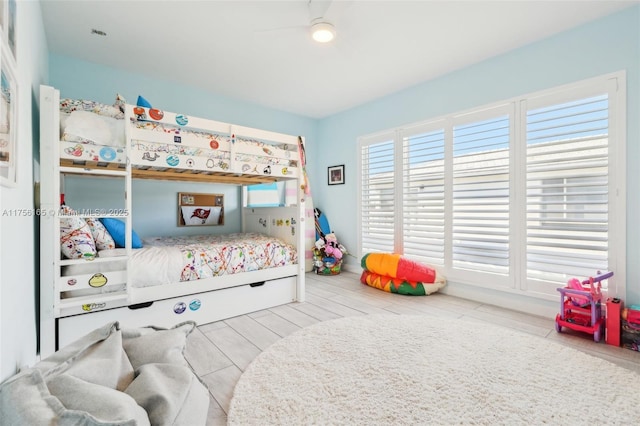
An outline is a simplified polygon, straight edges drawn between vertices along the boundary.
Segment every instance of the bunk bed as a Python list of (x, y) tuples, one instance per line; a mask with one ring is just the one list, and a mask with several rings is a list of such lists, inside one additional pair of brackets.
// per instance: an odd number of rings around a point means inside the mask
[[(133, 227), (132, 179), (145, 179), (249, 185), (292, 180), (301, 189), (300, 148), (303, 138), (163, 111), (151, 107), (125, 104), (109, 106), (87, 101), (61, 100), (59, 91), (49, 86), (40, 86), (40, 202), (39, 206), (41, 250), (40, 309), (40, 335), (41, 355), (45, 356), (109, 321), (119, 321), (123, 327), (155, 326), (169, 327), (189, 319), (203, 324), (295, 301), (304, 301), (305, 282), (304, 198), (301, 191), (295, 206), (242, 208), (242, 237), (262, 244), (239, 254), (258, 253), (258, 258), (241, 266), (214, 269), (204, 250), (214, 243), (201, 239), (195, 242), (168, 240), (145, 241), (142, 248), (138, 248)], [(61, 183), (67, 175), (113, 178), (123, 183), (124, 208), (95, 211), (75, 211), (61, 199)], [(78, 237), (80, 226), (75, 225), (79, 218), (94, 227), (109, 220), (120, 220), (124, 237), (121, 249), (109, 244), (93, 254), (67, 253), (78, 241), (65, 247), (60, 235)], [(140, 272), (174, 263), (183, 273), (171, 271), (154, 281)], [(172, 255), (182, 256), (181, 260), (163, 260), (162, 247), (167, 245)], [(196, 273), (197, 266), (184, 264), (195, 259), (206, 259), (198, 266), (209, 273)], [(222, 250), (229, 254), (230, 242), (225, 235)], [(179, 249), (168, 243), (184, 243)]]

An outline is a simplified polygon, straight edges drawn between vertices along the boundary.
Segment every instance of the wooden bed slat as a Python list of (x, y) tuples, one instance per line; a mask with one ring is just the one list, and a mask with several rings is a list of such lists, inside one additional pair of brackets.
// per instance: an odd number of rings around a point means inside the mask
[(215, 172), (209, 174), (201, 173), (195, 173), (192, 171), (181, 171), (178, 169), (173, 169), (162, 171), (150, 170), (132, 169), (132, 178), (145, 179), (182, 181), (184, 181), (221, 183), (248, 184), (268, 183), (278, 181), (278, 177), (255, 175), (257, 176), (227, 174)]
[[(132, 177), (135, 179), (147, 179), (177, 181), (184, 181), (214, 183), (237, 184), (255, 184), (276, 182), (280, 180), (277, 176), (251, 175), (235, 175), (230, 173), (216, 172), (208, 172), (178, 169), (161, 169), (157, 167), (146, 169), (132, 169)], [(90, 174), (90, 170), (117, 170), (126, 168), (122, 163), (107, 163), (101, 164), (91, 161), (75, 162), (69, 159), (60, 159), (60, 165), (64, 167), (70, 167), (79, 169), (84, 174)]]

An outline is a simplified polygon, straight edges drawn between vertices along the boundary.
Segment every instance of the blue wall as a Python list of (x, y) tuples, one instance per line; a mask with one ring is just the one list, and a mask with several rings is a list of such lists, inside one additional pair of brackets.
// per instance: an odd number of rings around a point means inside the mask
[[(640, 206), (640, 170), (635, 163), (639, 157), (640, 126), (640, 7), (636, 6), (605, 18), (433, 80), (319, 121), (318, 144), (310, 148), (309, 157), (314, 167), (312, 177), (315, 204), (326, 212), (340, 240), (349, 249), (355, 252), (357, 244), (357, 137), (444, 115), (568, 83), (621, 70), (627, 70), (627, 215), (629, 219), (627, 242), (627, 300), (640, 303), (640, 265), (639, 224), (634, 221)], [(337, 164), (345, 164), (346, 185), (328, 186), (326, 182), (326, 168)]]
[[(132, 200), (133, 208), (133, 228), (141, 238), (164, 236), (207, 234), (217, 234), (237, 232), (241, 230), (241, 214), (240, 196), (241, 188), (234, 185), (216, 185), (200, 183), (180, 182), (165, 182), (142, 180), (134, 180), (132, 186), (134, 196)], [(124, 182), (122, 178), (117, 184), (113, 179), (68, 177), (65, 181), (65, 202), (76, 210), (91, 209), (124, 209)], [(194, 227), (178, 227), (178, 192), (218, 194), (224, 194), (224, 225), (218, 226)]]

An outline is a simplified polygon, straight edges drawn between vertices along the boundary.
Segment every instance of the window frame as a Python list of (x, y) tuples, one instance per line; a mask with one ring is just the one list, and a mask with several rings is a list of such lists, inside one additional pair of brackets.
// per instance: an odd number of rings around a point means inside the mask
[[(461, 112), (454, 113), (369, 135), (359, 136), (357, 146), (358, 170), (357, 235), (359, 256), (363, 256), (362, 243), (362, 146), (393, 138), (394, 144), (394, 162), (395, 214), (397, 218), (403, 218), (403, 140), (419, 131), (426, 131), (445, 128), (445, 215), (445, 240), (444, 265), (434, 267), (446, 276), (450, 283), (462, 283), (474, 286), (499, 290), (551, 300), (557, 298), (557, 283), (527, 279), (527, 235), (526, 198), (527, 111), (533, 109), (605, 93), (609, 95), (608, 157), (609, 161), (608, 242), (609, 267), (614, 273), (614, 277), (610, 279), (607, 294), (612, 297), (624, 297), (626, 289), (626, 184), (626, 71), (616, 72), (499, 101)], [(452, 267), (452, 237), (453, 127), (460, 123), (467, 123), (495, 116), (495, 111), (508, 110), (510, 131), (509, 152), (509, 203), (515, 207), (509, 209), (509, 273), (505, 276), (460, 270)], [(403, 253), (403, 220), (396, 219), (394, 246), (396, 253)]]

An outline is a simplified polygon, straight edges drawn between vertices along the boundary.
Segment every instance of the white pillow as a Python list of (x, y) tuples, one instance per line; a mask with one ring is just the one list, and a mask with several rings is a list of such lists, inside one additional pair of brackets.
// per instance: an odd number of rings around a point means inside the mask
[(181, 209), (184, 222), (187, 225), (218, 225), (221, 211), (221, 206), (181, 206)]
[(124, 121), (86, 111), (74, 111), (61, 123), (64, 125), (63, 132), (63, 140), (68, 141), (77, 142), (90, 141), (100, 145), (125, 146)]

